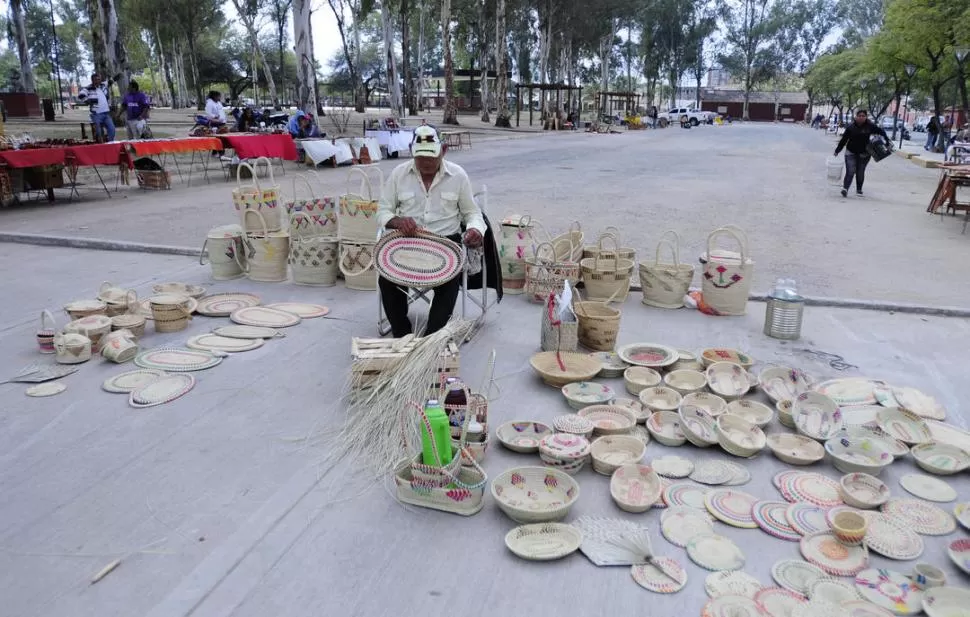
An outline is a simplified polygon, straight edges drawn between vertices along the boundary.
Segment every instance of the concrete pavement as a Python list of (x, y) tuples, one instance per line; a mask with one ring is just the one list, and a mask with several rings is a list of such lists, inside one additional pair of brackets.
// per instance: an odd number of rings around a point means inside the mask
[[(750, 253), (756, 263), (753, 290), (766, 293), (777, 276), (795, 277), (806, 294), (822, 297), (970, 308), (970, 290), (962, 283), (970, 237), (960, 235), (962, 219), (928, 216), (924, 210), (936, 186), (938, 171), (918, 168), (898, 156), (870, 166), (865, 198), (842, 199), (825, 178), (825, 158), (834, 149), (835, 137), (799, 126), (737, 123), (729, 126), (632, 132), (616, 135), (565, 133), (477, 143), (471, 150), (455, 151), (448, 156), (467, 169), (475, 186), (488, 185), (488, 210), (494, 220), (510, 212), (530, 213), (554, 234), (564, 230), (571, 220), (581, 220), (591, 243), (606, 226), (620, 226), (624, 244), (638, 249), (641, 259), (651, 259), (662, 231), (672, 228), (682, 235), (682, 261), (695, 263), (710, 230), (727, 223), (741, 225), (751, 237)], [(0, 211), (0, 232), (86, 237), (190, 247), (200, 246), (209, 227), (234, 221), (230, 187), (214, 174), (212, 184), (159, 192), (126, 191), (109, 200), (90, 190), (81, 203), (34, 203)], [(321, 169), (317, 194), (338, 195), (346, 190), (346, 170)], [(287, 175), (276, 178), (286, 196), (292, 194), (295, 165), (287, 165)], [(379, 165), (386, 175), (399, 162), (383, 161)]]
[[(333, 308), (329, 318), (306, 321), (257, 350), (232, 356), (216, 367), (197, 373), (196, 389), (170, 404), (143, 410), (129, 408), (124, 396), (100, 390), (104, 378), (131, 368), (91, 361), (65, 380), (67, 392), (44, 400), (23, 397), (24, 384), (3, 385), (0, 418), (0, 589), (4, 614), (37, 617), (339, 615), (370, 617), (440, 613), (487, 616), (523, 613), (591, 615), (608, 606), (614, 614), (633, 614), (649, 604), (651, 615), (698, 614), (706, 601), (702, 581), (707, 574), (659, 534), (659, 510), (636, 516), (620, 512), (609, 499), (608, 479), (585, 469), (578, 477), (583, 494), (566, 521), (585, 514), (619, 517), (648, 525), (656, 553), (676, 558), (688, 571), (687, 589), (671, 596), (652, 595), (632, 582), (628, 568), (595, 568), (580, 554), (549, 564), (523, 562), (506, 551), (502, 538), (514, 525), (487, 496), (485, 510), (470, 519), (398, 505), (386, 491), (340, 469), (325, 474), (320, 465), (345, 414), (338, 398), (349, 367), (350, 338), (375, 335), (376, 294), (335, 287), (323, 289), (245, 281), (212, 282), (192, 258), (0, 244), (0, 272), (9, 287), (0, 311), (0, 367), (7, 376), (36, 359), (34, 335), (38, 310), (94, 294), (102, 279), (148, 294), (152, 283), (175, 280), (206, 285), (210, 291), (253, 291), (269, 302), (290, 300), (323, 303)], [(763, 304), (751, 304), (748, 317), (712, 318), (690, 310), (668, 311), (644, 307), (635, 293), (624, 304), (619, 344), (650, 340), (696, 351), (716, 345), (744, 348), (760, 361), (801, 367), (820, 377), (862, 375), (925, 389), (948, 407), (952, 424), (968, 428), (962, 405), (970, 396), (962, 362), (970, 326), (962, 319), (808, 307), (801, 341), (786, 344), (762, 336)], [(542, 386), (527, 361), (538, 345), (540, 310), (520, 297), (507, 296), (476, 339), (462, 348), (462, 376), (478, 385), (490, 350), (497, 349), (496, 388), (491, 394), (490, 429), (512, 419), (551, 420), (570, 411), (558, 391)], [(735, 540), (748, 557), (745, 571), (770, 586), (770, 567), (777, 559), (798, 557), (798, 545), (771, 538), (759, 530), (738, 530), (716, 522), (716, 531)], [(729, 459), (750, 469), (754, 480), (740, 489), (764, 499), (780, 499), (769, 478), (785, 467), (766, 452), (752, 460), (736, 460), (717, 449), (669, 448), (650, 442), (646, 459), (674, 453), (696, 459)], [(514, 465), (539, 464), (538, 457), (504, 451), (493, 439), (484, 465), (491, 478)], [(145, 335), (144, 345), (177, 344), (229, 321), (196, 316), (187, 332)], [(944, 554), (949, 537), (926, 537), (924, 560), (942, 567), (957, 585), (962, 578)], [(906, 496), (897, 478), (916, 470), (910, 458), (896, 463), (882, 476), (896, 497)], [(836, 354), (856, 368), (838, 372), (817, 353)], [(121, 566), (94, 586), (89, 581), (102, 567), (121, 557)], [(965, 500), (970, 499), (970, 485), (963, 475), (946, 479)], [(908, 566), (872, 556), (873, 566), (907, 570)], [(811, 468), (833, 478), (840, 476), (827, 461)], [(604, 380), (622, 393), (622, 380)]]

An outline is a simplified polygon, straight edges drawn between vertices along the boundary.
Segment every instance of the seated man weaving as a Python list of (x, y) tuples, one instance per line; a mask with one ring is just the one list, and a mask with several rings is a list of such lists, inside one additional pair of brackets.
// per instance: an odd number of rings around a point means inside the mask
[[(397, 230), (406, 235), (413, 235), (420, 229), (446, 237), (457, 243), (462, 243), (461, 226), (465, 225), (464, 243), (471, 248), (481, 247), (486, 229), (486, 225), (482, 212), (474, 200), (470, 181), (465, 171), (458, 165), (445, 161), (443, 149), (437, 132), (431, 126), (421, 126), (415, 129), (412, 145), (412, 160), (395, 167), (383, 189), (378, 209), (378, 226)], [(383, 307), (396, 339), (412, 333), (412, 325), (408, 316), (408, 298), (407, 289), (380, 277), (378, 281)], [(460, 290), (460, 277), (455, 278), (435, 288), (425, 335), (436, 332), (446, 325), (450, 318)]]

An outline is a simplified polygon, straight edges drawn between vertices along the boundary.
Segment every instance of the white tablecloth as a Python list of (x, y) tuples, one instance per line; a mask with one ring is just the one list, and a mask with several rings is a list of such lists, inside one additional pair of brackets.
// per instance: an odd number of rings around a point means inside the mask
[(386, 130), (365, 130), (365, 136), (376, 138), (379, 144), (387, 149), (388, 153), (400, 152), (402, 151), (406, 152), (410, 150), (410, 145), (413, 138), (413, 129), (407, 128), (403, 128), (392, 131)]
[(370, 156), (373, 162), (382, 160), (381, 145), (378, 138), (370, 136), (362, 137), (349, 138), (349, 142), (353, 147), (355, 151), (359, 153), (362, 145), (366, 145)]
[(306, 140), (299, 142), (299, 146), (303, 149), (308, 157), (317, 165), (328, 160), (332, 157), (336, 157), (337, 164), (352, 162), (353, 156), (348, 140), (340, 139), (333, 143), (328, 140)]

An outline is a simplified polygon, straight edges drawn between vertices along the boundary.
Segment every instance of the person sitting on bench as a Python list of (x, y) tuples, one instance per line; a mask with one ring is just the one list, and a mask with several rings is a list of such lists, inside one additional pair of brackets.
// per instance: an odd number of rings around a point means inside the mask
[[(486, 224), (481, 210), (474, 200), (470, 180), (462, 167), (444, 160), (444, 150), (437, 132), (432, 126), (422, 125), (415, 129), (411, 147), (413, 159), (394, 168), (383, 188), (378, 211), (378, 226), (397, 230), (406, 235), (413, 235), (420, 229), (445, 237), (472, 248), (481, 247), (486, 229)], [(413, 329), (408, 314), (408, 289), (379, 277), (382, 304), (394, 337), (399, 338), (411, 334)], [(455, 278), (435, 288), (424, 336), (431, 334), (445, 326), (451, 317), (460, 291), (461, 276)], [(460, 232), (463, 224), (466, 229), (463, 238)]]

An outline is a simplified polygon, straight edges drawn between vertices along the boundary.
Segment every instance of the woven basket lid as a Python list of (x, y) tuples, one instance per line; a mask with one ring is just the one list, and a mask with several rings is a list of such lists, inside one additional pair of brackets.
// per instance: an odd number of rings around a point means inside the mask
[(460, 274), (464, 266), (464, 255), (460, 246), (447, 238), (428, 233), (419, 233), (414, 236), (405, 236), (399, 232), (393, 232), (383, 236), (375, 248), (375, 267), (384, 278), (400, 285), (423, 288), (435, 287), (453, 279)]
[(146, 318), (142, 316), (130, 313), (119, 315), (111, 318), (111, 322), (113, 326), (121, 328), (128, 327), (133, 327), (145, 324), (146, 322)]

